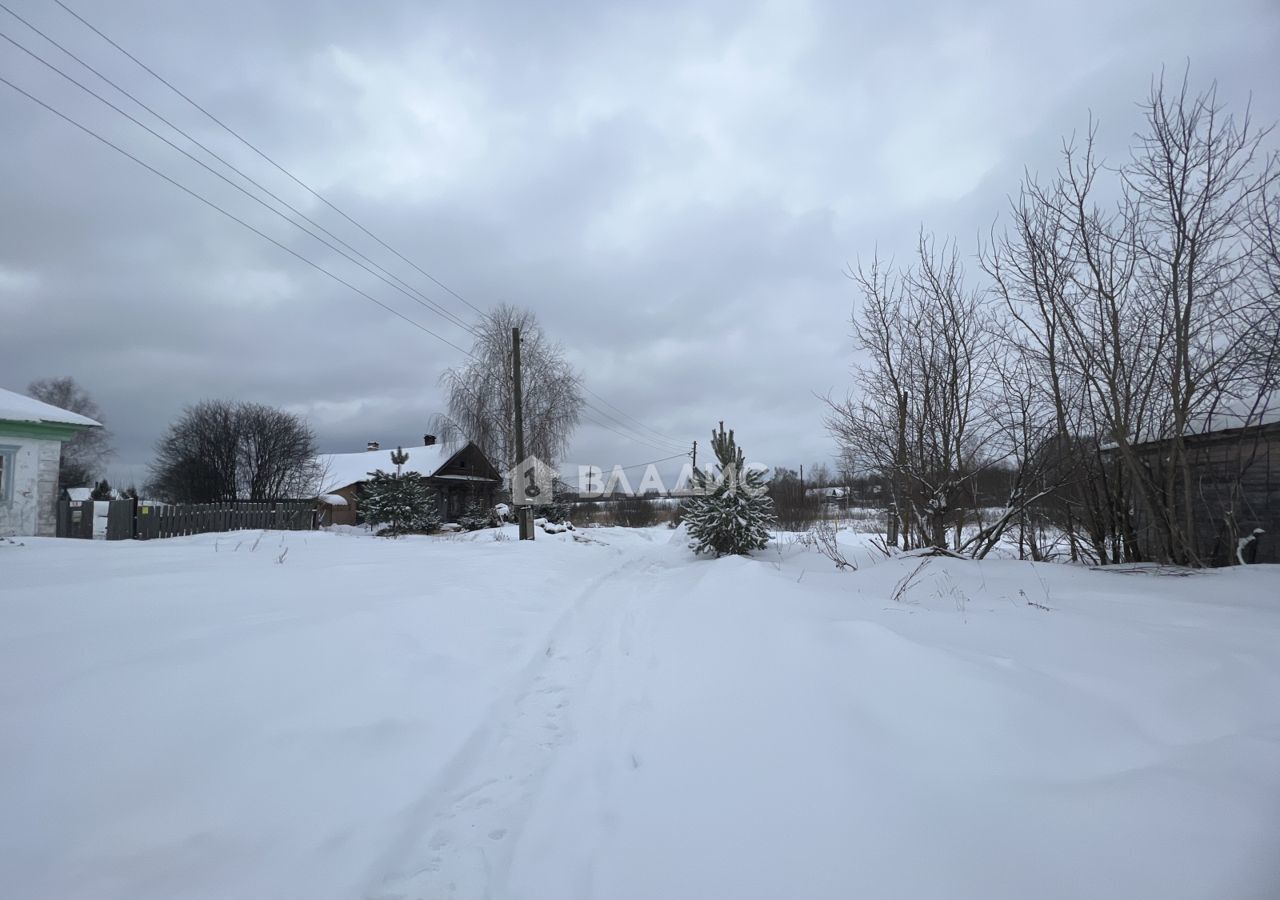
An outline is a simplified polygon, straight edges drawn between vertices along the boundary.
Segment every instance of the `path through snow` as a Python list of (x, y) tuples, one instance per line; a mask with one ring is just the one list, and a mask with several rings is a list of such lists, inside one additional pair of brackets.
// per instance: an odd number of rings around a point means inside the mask
[(334, 535), (211, 536), (141, 544), (38, 541), (0, 550), (0, 880), (7, 895), (32, 899), (302, 897), (312, 900), (619, 900), (870, 896), (976, 898), (1139, 897), (1274, 900), (1280, 885), (1280, 569), (1261, 567), (1176, 578), (1007, 562), (932, 561), (893, 602), (889, 598), (920, 561), (889, 561), (846, 574), (798, 546), (774, 547), (756, 559), (694, 560), (667, 530), (601, 529), (592, 545), (542, 535), (534, 545), (478, 537), (389, 541)]

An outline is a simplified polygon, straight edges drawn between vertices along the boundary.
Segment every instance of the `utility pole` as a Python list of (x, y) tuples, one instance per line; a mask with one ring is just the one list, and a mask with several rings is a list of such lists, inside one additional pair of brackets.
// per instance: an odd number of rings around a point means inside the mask
[(695, 439), (692, 446), (692, 468), (696, 473), (697, 469), (697, 442)]
[[(513, 364), (513, 393), (516, 452), (515, 470), (512, 477), (513, 501), (516, 493), (516, 480), (524, 478), (526, 473), (518, 470), (525, 460), (523, 425), (522, 396), (521, 354), (520, 348), (521, 340), (519, 327), (512, 327)], [(534, 532), (530, 507), (525, 503), (517, 504), (517, 516), (520, 540), (534, 540)]]

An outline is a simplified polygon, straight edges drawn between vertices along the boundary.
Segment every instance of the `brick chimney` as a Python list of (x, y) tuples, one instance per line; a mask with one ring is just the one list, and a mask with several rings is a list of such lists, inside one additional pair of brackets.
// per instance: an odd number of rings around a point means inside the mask
[(436, 444), (437, 439), (435, 435), (429, 434), (424, 434), (423, 438), (423, 442), (424, 446), (432, 446)]
[(380, 445), (378, 441), (368, 441), (366, 451), (377, 451), (380, 449)]

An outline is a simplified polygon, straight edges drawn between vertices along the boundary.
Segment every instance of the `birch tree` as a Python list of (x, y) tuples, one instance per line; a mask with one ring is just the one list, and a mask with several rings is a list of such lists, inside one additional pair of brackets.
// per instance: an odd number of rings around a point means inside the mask
[(448, 414), (435, 418), (434, 427), (444, 441), (454, 441), (465, 438), (475, 442), (500, 469), (509, 470), (517, 464), (514, 427), (512, 327), (521, 329), (524, 447), (526, 455), (534, 455), (553, 466), (565, 452), (577, 424), (584, 401), (581, 377), (565, 359), (562, 348), (547, 335), (532, 312), (503, 304), (485, 315), (479, 323), (468, 361), (445, 372), (441, 379), (448, 395)]

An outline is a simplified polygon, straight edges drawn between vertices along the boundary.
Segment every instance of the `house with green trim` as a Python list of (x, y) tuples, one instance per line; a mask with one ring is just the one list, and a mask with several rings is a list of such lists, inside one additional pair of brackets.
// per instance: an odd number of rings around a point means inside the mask
[(103, 426), (91, 418), (0, 388), (0, 536), (54, 536), (56, 526), (56, 503), (59, 491), (58, 476), (62, 444), (84, 429)]

